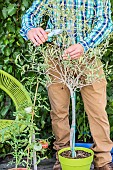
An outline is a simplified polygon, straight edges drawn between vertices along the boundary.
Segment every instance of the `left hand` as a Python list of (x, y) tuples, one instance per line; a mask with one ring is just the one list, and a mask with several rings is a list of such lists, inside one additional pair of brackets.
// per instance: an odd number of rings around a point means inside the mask
[(84, 49), (82, 45), (80, 44), (75, 44), (73, 45), (72, 45), (64, 51), (63, 58), (64, 60), (68, 60), (69, 59), (67, 55), (69, 55), (71, 60), (78, 59), (84, 54)]

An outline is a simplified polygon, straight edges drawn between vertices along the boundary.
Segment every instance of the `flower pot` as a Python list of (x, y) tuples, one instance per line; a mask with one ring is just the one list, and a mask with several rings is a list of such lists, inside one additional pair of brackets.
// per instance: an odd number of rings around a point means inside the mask
[[(94, 144), (92, 143), (75, 143), (75, 147), (82, 147), (89, 148)], [(111, 151), (112, 159), (112, 163), (113, 161), (113, 147)]]
[(91, 149), (80, 147), (75, 147), (75, 150), (82, 150), (86, 152), (91, 153), (91, 156), (87, 157), (88, 158), (74, 159), (66, 158), (61, 156), (60, 154), (65, 151), (70, 150), (70, 147), (62, 149), (58, 152), (58, 153), (60, 164), (61, 162), (62, 170), (76, 170), (74, 169), (79, 170), (90, 170), (91, 164), (93, 160), (94, 153)]
[(92, 148), (90, 147), (94, 144), (92, 143), (75, 143), (75, 147), (79, 147)]

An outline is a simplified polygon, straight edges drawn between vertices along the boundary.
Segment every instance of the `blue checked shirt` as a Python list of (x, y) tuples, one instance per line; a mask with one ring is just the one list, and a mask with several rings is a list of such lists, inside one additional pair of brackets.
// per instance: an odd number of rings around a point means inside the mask
[[(111, 17), (111, 12), (110, 8), (111, 8), (110, 0), (54, 0), (52, 3), (52, 0), (35, 0), (32, 5), (26, 12), (22, 18), (22, 27), (20, 31), (20, 33), (23, 37), (23, 38), (27, 40), (27, 34), (29, 30), (33, 28), (40, 27), (41, 25), (42, 17), (44, 14), (44, 12), (49, 5), (50, 9), (50, 16), (48, 20), (46, 29), (52, 29), (50, 30), (57, 29), (61, 29), (65, 27), (66, 30), (67, 28), (67, 31), (72, 30), (74, 39), (74, 43), (79, 43), (84, 47), (85, 53), (89, 48), (93, 48), (95, 47), (105, 40), (108, 36), (113, 30), (113, 27)], [(72, 12), (72, 18), (65, 17), (66, 12), (67, 10), (67, 17), (69, 13), (69, 11)], [(63, 13), (64, 19), (60, 21), (62, 15)], [(59, 8), (59, 13), (58, 11)], [(61, 15), (58, 14), (60, 13)]]

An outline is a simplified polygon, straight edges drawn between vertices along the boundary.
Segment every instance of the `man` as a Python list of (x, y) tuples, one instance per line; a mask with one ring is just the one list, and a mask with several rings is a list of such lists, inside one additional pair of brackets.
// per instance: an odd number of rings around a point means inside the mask
[[(93, 48), (100, 44), (104, 40), (106, 39), (108, 35), (112, 32), (112, 26), (110, 6), (110, 1), (108, 0), (56, 0), (56, 6), (63, 2), (68, 9), (71, 3), (71, 9), (78, 10), (82, 8), (80, 8), (82, 5), (84, 10), (76, 14), (75, 19), (76, 17), (75, 23), (78, 27), (75, 34), (75, 39), (76, 43), (70, 46), (65, 50), (63, 55), (64, 59), (68, 59), (67, 55), (69, 54), (72, 60), (80, 58), (84, 53), (88, 51), (88, 49)], [(94, 142), (92, 149), (95, 153), (94, 162), (96, 170), (109, 170), (113, 169), (113, 165), (111, 162), (112, 158), (110, 152), (112, 148), (113, 144), (111, 140), (109, 135), (110, 133), (108, 119), (107, 114), (105, 110), (106, 104), (106, 81), (104, 77), (100, 82), (96, 82), (81, 89), (81, 93), (83, 100), (85, 109), (87, 113), (91, 132)], [(69, 145), (70, 132), (70, 128), (69, 124), (68, 115), (70, 96), (69, 91), (67, 87), (59, 83), (51, 85), (48, 89), (48, 93), (51, 105), (51, 115), (53, 132), (54, 132), (56, 140), (54, 143), (54, 149), (58, 150)], [(26, 40), (28, 39), (32, 41), (37, 47), (42, 44), (48, 40), (48, 36), (46, 32), (43, 28), (39, 26), (41, 21), (41, 13), (45, 10), (44, 5), (49, 5), (49, 0), (35, 0), (32, 5), (27, 11), (23, 17), (22, 21), (22, 25), (21, 34)], [(47, 28), (54, 29), (56, 28), (56, 24), (57, 20), (54, 20), (54, 24), (50, 18), (47, 24)], [(84, 34), (82, 27), (86, 18), (87, 20), (87, 25), (90, 30), (88, 33)], [(59, 170), (61, 169), (59, 161), (57, 160), (52, 170)], [(70, 26), (68, 20), (65, 20), (66, 25), (71, 28), (75, 25)], [(99, 75), (103, 75), (103, 70), (102, 67), (99, 71)], [(53, 11), (53, 18), (55, 18), (54, 9)], [(79, 27), (78, 23), (82, 23), (82, 26)], [(62, 30), (62, 23), (60, 28)]]

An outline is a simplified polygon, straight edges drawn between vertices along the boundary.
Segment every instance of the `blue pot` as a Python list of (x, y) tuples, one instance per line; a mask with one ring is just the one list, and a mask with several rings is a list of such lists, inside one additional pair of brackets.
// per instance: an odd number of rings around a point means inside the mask
[(81, 147), (90, 148), (92, 145), (92, 143), (76, 143), (75, 146), (77, 147)]
[[(81, 147), (90, 148), (91, 147), (93, 143), (76, 143), (75, 146), (77, 147)], [(111, 151), (112, 159), (112, 163), (113, 161), (113, 147)]]

